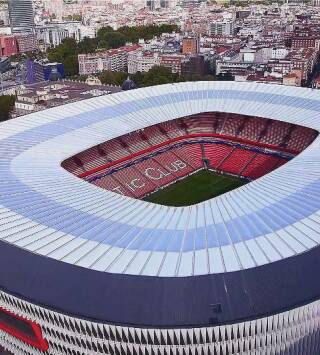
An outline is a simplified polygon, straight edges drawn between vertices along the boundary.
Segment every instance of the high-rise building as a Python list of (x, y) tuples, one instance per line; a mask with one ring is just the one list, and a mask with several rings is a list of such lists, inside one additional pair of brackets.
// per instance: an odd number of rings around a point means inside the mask
[(157, 7), (158, 9), (160, 5), (158, 1), (156, 0), (147, 0), (146, 2), (146, 6), (152, 11), (156, 9)]
[(181, 3), (180, 3), (182, 7), (189, 8), (195, 7), (199, 6), (202, 1), (203, 0), (181, 0)]
[(31, 52), (35, 50), (36, 50), (36, 38), (34, 34), (33, 33), (29, 33), (26, 32), (22, 33), (17, 33), (15, 36), (16, 39), (18, 44), (18, 51), (21, 53)]
[(234, 33), (234, 21), (226, 20), (221, 20), (223, 21), (219, 21), (211, 23), (210, 28), (210, 35), (213, 36), (233, 35)]
[(22, 34), (30, 33), (34, 33), (34, 16), (32, 0), (9, 0), (8, 4), (9, 6), (9, 13), (10, 25), (13, 33), (24, 33)]
[(196, 37), (184, 37), (182, 41), (182, 53), (185, 54), (197, 54), (199, 51), (199, 39)]
[(2, 4), (0, 1), (0, 27), (3, 26), (7, 26), (9, 22), (8, 7), (7, 3), (2, 2)]
[(160, 0), (160, 7), (162, 8), (166, 8), (170, 7), (170, 1), (168, 0)]

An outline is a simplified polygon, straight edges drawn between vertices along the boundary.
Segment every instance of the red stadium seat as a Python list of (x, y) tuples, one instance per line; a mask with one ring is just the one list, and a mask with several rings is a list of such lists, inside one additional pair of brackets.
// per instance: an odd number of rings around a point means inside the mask
[(232, 152), (233, 148), (233, 147), (228, 145), (222, 144), (214, 144), (206, 143), (208, 144), (204, 144), (204, 150), (205, 156), (209, 161), (209, 166), (213, 168), (218, 167), (221, 162)]
[(190, 144), (186, 145), (182, 145), (181, 147), (173, 149), (170, 151), (173, 153), (184, 161), (188, 163), (190, 165), (195, 169), (199, 169), (199, 168), (203, 167), (203, 163), (201, 147), (200, 144)]
[(251, 151), (243, 149), (237, 148), (222, 162), (222, 163), (219, 167), (220, 170), (230, 173), (238, 175), (241, 175), (241, 173), (246, 166), (252, 159), (255, 155), (255, 153)]

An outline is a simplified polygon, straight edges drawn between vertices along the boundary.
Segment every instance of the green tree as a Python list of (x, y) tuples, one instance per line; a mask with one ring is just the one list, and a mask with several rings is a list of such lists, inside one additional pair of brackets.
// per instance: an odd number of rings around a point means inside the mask
[(0, 121), (4, 121), (9, 119), (10, 118), (9, 115), (12, 110), (13, 110), (15, 102), (15, 96), (9, 95), (2, 95), (4, 96), (0, 96)]
[(50, 62), (60, 62), (64, 64), (65, 70), (65, 75), (70, 76), (77, 75), (79, 72), (77, 53), (78, 51), (77, 44), (75, 40), (71, 38), (65, 38), (60, 45), (53, 49), (49, 50), (48, 54), (48, 58)]
[(124, 72), (115, 72), (114, 75), (115, 75), (115, 79), (116, 85), (122, 85), (123, 81), (127, 79), (128, 75), (128, 73)]
[(142, 73), (138, 71), (139, 72), (137, 72), (132, 76), (132, 80), (135, 82), (138, 87), (141, 87), (143, 84), (144, 73)]
[(122, 85), (123, 81), (127, 78), (128, 74), (123, 72), (116, 72), (108, 71), (104, 71), (100, 74), (99, 79), (101, 80), (102, 84), (117, 85)]
[(234, 81), (234, 76), (229, 72), (225, 73), (221, 73), (217, 75), (217, 80), (224, 81)]
[(78, 75), (79, 73), (79, 68), (78, 59), (77, 55), (69, 55), (63, 60), (65, 75), (67, 76), (71, 76)]
[(87, 37), (86, 36), (83, 40), (78, 43), (78, 47), (77, 51), (80, 53), (82, 53), (86, 54), (95, 52), (97, 48), (97, 43), (98, 43), (96, 38), (92, 39)]
[(124, 45), (127, 41), (126, 36), (121, 33), (115, 32), (103, 32), (103, 34), (98, 37), (98, 47), (102, 49), (105, 49), (118, 48)]
[(142, 82), (142, 86), (147, 86), (164, 84), (178, 81), (179, 76), (177, 74), (173, 74), (170, 69), (162, 66), (154, 66), (154, 67), (150, 69), (147, 73), (144, 74)]
[(100, 77), (99, 77), (102, 84), (110, 84), (114, 85), (115, 83), (115, 77), (113, 72), (109, 71), (103, 71), (100, 75)]

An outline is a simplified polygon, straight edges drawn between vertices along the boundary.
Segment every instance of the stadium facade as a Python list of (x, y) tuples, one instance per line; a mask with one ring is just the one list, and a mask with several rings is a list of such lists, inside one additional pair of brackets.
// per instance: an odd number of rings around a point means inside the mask
[[(264, 152), (255, 151), (255, 155), (285, 148), (282, 143), (289, 144), (294, 131), (305, 127), (307, 134), (319, 130), (320, 92), (305, 89), (259, 84), (220, 82), (197, 82), (165, 85), (100, 97), (32, 114), (1, 124), (0, 247), (0, 345), (16, 354), (208, 355), (255, 354), (297, 354), (316, 355), (320, 353), (319, 329), (320, 285), (317, 275), (320, 265), (320, 223), (319, 138), (311, 139), (306, 148), (274, 170), (233, 191), (195, 205), (183, 207), (169, 207), (150, 203), (95, 186), (77, 177), (85, 172), (72, 174), (61, 166), (69, 159), (111, 140), (183, 117), (207, 112), (255, 117), (283, 122), (286, 130), (277, 149), (259, 143), (273, 123), (267, 122), (254, 145)], [(236, 150), (247, 149), (254, 144), (246, 141), (246, 147), (233, 147), (228, 157)], [(234, 136), (239, 136), (244, 124), (240, 123)], [(74, 162), (85, 171), (84, 164), (77, 158)], [(127, 143), (120, 139), (125, 149)], [(111, 162), (105, 157), (105, 165)]]

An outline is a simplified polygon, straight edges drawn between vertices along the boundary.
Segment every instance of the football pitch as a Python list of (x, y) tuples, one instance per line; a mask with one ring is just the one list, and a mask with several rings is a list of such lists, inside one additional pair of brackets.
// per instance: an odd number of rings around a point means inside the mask
[(234, 189), (247, 183), (246, 180), (231, 176), (221, 175), (208, 170), (202, 170), (194, 174), (176, 182), (173, 184), (146, 197), (144, 200), (150, 202), (162, 205), (173, 206), (186, 206), (198, 203), (212, 198)]

